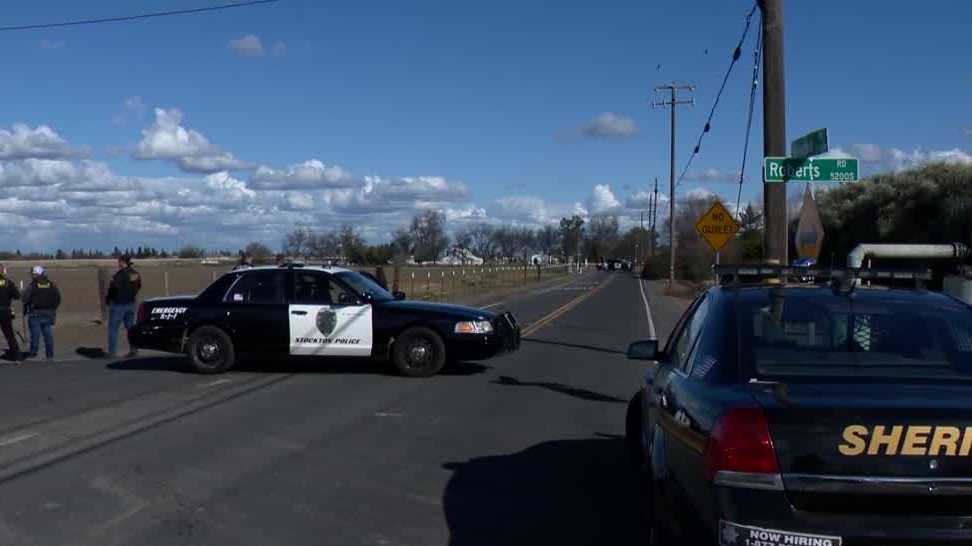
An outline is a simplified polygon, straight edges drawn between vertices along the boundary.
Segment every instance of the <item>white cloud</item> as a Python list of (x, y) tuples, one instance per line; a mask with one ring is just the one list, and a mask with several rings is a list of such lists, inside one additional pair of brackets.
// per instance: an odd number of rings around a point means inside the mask
[(444, 211), (447, 221), (481, 221), (487, 219), (488, 216), (485, 208), (473, 206), (462, 208), (446, 208)]
[(142, 137), (132, 154), (133, 158), (143, 160), (168, 160), (173, 162), (183, 171), (194, 173), (212, 173), (225, 170), (235, 170), (252, 168), (250, 164), (238, 159), (209, 142), (207, 138), (199, 132), (182, 126), (183, 113), (176, 108), (168, 109), (155, 108), (155, 120), (152, 125), (142, 131)]
[(739, 177), (739, 171), (726, 171), (715, 168), (706, 169), (687, 172), (683, 179), (684, 181), (699, 182), (708, 182), (712, 183), (725, 182), (738, 183)]
[(45, 125), (40, 125), (34, 128), (22, 123), (16, 123), (9, 130), (0, 128), (0, 160), (41, 159), (62, 159), (84, 155), (82, 151), (73, 149), (56, 131)]
[(593, 187), (591, 196), (587, 199), (587, 210), (592, 214), (599, 214), (612, 212), (619, 208), (621, 204), (611, 190), (610, 185), (604, 184), (598, 184)]
[[(645, 190), (644, 191), (640, 191), (629, 197), (625, 202), (625, 207), (629, 209), (639, 210), (642, 209), (648, 209), (654, 198), (654, 192)], [(668, 202), (668, 197), (662, 191), (657, 194), (658, 203), (660, 204)]]
[(265, 55), (264, 47), (260, 38), (252, 34), (247, 34), (239, 38), (228, 41), (227, 47), (239, 55), (250, 57), (261, 57)]
[(542, 198), (531, 196), (522, 195), (520, 196), (509, 196), (497, 200), (495, 208), (490, 211), (492, 215), (502, 219), (541, 224), (552, 220), (552, 215), (548, 210), (546, 202)]
[(883, 151), (879, 145), (868, 143), (864, 143), (862, 144), (852, 144), (850, 147), (850, 155), (859, 159), (863, 162), (880, 162), (883, 158)]
[(690, 199), (707, 199), (718, 195), (713, 192), (704, 188), (695, 188), (690, 190), (684, 194), (684, 197)]
[(378, 177), (365, 177), (363, 185), (355, 188), (329, 190), (323, 194), (326, 201), (335, 211), (353, 214), (359, 214), (428, 208), (437, 208), (445, 204), (465, 201), (468, 197), (468, 190), (463, 184), (449, 181), (442, 177), (425, 176), (421, 177), (406, 177), (395, 179), (386, 179)]
[(960, 149), (956, 148), (950, 150), (932, 151), (925, 152), (920, 149), (916, 149), (910, 152), (908, 152), (895, 148), (891, 148), (885, 155), (885, 161), (893, 170), (898, 171), (916, 167), (928, 163), (937, 163), (972, 164), (972, 157), (966, 152)]
[(251, 188), (265, 190), (280, 190), (342, 188), (350, 187), (356, 184), (349, 173), (337, 165), (327, 165), (316, 159), (311, 159), (298, 164), (292, 165), (283, 170), (279, 170), (264, 166), (259, 167), (250, 179), (248, 183)]
[(282, 57), (287, 55), (288, 49), (286, 43), (282, 41), (278, 41), (273, 45), (272, 52), (273, 56), (278, 57)]
[(38, 41), (38, 47), (42, 49), (62, 49), (65, 45), (65, 41), (59, 40), (42, 39)]
[(604, 112), (599, 115), (590, 121), (581, 126), (579, 130), (581, 135), (594, 138), (603, 138), (607, 137), (624, 138), (634, 136), (639, 131), (633, 119), (610, 112)]

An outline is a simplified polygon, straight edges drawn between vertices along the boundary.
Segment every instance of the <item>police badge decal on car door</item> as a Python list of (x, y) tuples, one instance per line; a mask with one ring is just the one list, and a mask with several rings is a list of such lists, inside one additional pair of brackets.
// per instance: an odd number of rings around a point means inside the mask
[(289, 308), (290, 355), (346, 356), (371, 357), (373, 340), (372, 323), (372, 305), (359, 301), (356, 296), (334, 281), (324, 271), (299, 271), (295, 275), (294, 301)]

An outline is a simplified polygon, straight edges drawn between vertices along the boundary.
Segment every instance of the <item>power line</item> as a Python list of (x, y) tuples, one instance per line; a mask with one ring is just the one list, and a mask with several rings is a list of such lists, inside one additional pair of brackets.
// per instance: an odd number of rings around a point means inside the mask
[(188, 9), (157, 12), (123, 16), (78, 20), (53, 23), (48, 23), (0, 27), (0, 32), (32, 30), (86, 25), (126, 21), (180, 15), (222, 10), (274, 3), (279, 0), (253, 0), (249, 1)]
[(748, 154), (748, 149), (754, 112), (754, 107), (758, 83), (760, 62), (762, 47), (762, 33), (758, 33), (754, 54), (754, 60), (753, 75), (748, 110), (748, 115), (745, 135), (744, 140), (744, 147), (737, 194), (736, 211), (739, 215), (739, 209), (746, 165)]
[(733, 52), (730, 64), (725, 74), (721, 85), (702, 131), (698, 138), (697, 143), (680, 176), (679, 176), (677, 184), (680, 184), (682, 180), (687, 173), (694, 159), (699, 153), (704, 135), (710, 131), (713, 117), (732, 71), (736, 63), (741, 56), (742, 47), (751, 26), (751, 20), (758, 7), (755, 3), (746, 17), (744, 30), (736, 47)]

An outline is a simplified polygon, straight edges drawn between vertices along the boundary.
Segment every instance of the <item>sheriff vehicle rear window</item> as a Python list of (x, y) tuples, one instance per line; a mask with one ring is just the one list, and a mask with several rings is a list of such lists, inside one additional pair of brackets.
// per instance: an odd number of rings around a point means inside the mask
[(792, 291), (773, 289), (763, 291), (762, 297), (748, 297), (737, 304), (737, 326), (742, 359), (758, 376), (851, 376), (936, 379), (972, 379), (972, 312), (968, 306), (940, 298), (929, 301), (921, 298), (895, 297), (893, 292), (886, 292), (887, 298), (840, 296), (824, 291)]

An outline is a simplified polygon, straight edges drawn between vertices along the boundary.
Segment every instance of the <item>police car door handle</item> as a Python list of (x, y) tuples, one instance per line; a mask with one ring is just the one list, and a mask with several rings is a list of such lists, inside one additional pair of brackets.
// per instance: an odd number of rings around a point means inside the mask
[(297, 315), (302, 316), (307, 315), (307, 312), (305, 311), (296, 310), (291, 312), (292, 315)]

